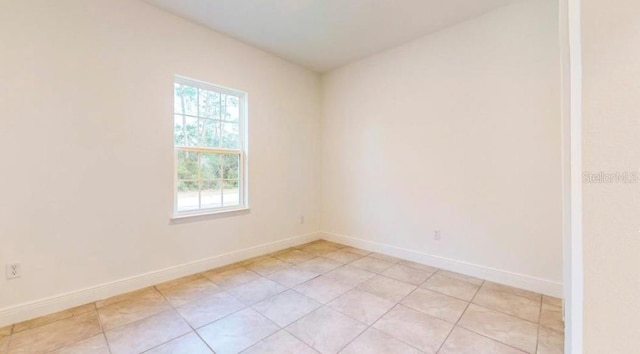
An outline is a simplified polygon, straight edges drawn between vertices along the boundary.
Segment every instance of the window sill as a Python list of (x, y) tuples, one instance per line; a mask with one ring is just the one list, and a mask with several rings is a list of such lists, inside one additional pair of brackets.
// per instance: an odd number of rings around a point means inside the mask
[(239, 207), (237, 208), (214, 211), (210, 211), (198, 213), (188, 214), (183, 214), (173, 215), (170, 220), (170, 224), (178, 224), (196, 222), (233, 216), (242, 215), (250, 213), (250, 208), (246, 207)]

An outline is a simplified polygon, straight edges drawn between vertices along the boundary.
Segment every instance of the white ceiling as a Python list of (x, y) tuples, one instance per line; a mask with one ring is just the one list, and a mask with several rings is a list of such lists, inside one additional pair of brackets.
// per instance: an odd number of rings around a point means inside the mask
[(148, 2), (249, 44), (263, 49), (295, 63), (319, 72), (327, 71), (465, 20), (482, 14), (494, 8), (515, 1), (511, 0), (145, 0)]

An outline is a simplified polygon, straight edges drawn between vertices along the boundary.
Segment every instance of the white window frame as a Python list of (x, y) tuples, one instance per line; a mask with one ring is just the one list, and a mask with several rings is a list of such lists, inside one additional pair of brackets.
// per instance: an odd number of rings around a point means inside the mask
[[(238, 121), (239, 149), (216, 148), (197, 146), (180, 146), (175, 143), (175, 123), (172, 124), (172, 142), (174, 149), (174, 159), (173, 174), (174, 182), (173, 187), (174, 191), (172, 220), (202, 216), (225, 214), (249, 210), (248, 185), (248, 163), (247, 149), (248, 145), (247, 132), (248, 121), (247, 106), (248, 94), (245, 92), (185, 77), (176, 75), (172, 85), (172, 90), (175, 90), (175, 84), (180, 84), (228, 95), (239, 97), (239, 117)], [(202, 208), (194, 210), (182, 211), (178, 211), (178, 186), (179, 182), (178, 173), (178, 151), (189, 151), (239, 155), (239, 174), (238, 179), (239, 201), (239, 205), (208, 208)], [(175, 118), (175, 102), (172, 102), (172, 123)], [(172, 93), (172, 100), (175, 99), (175, 93)]]

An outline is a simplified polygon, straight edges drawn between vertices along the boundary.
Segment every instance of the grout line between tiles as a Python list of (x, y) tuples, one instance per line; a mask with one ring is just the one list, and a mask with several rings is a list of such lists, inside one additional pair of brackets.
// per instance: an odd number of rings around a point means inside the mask
[(452, 333), (458, 325), (458, 324), (466, 312), (473, 301), (477, 295), (479, 293), (480, 289), (484, 283), (484, 279), (480, 285), (479, 283), (479, 285), (471, 299), (468, 301), (466, 306), (447, 335), (445, 339), (441, 344), (436, 352), (437, 353), (439, 353), (442, 349)]
[(108, 339), (106, 335), (106, 330), (105, 332), (104, 326), (101, 319), (100, 314), (97, 307), (96, 303), (94, 301), (94, 306), (98, 320), (99, 325), (101, 330), (101, 334), (102, 334), (104, 339), (107, 346), (107, 351), (108, 349), (109, 353), (112, 353), (111, 347)]
[(104, 340), (107, 346), (107, 349), (109, 353), (113, 353), (112, 352), (109, 341), (108, 340), (106, 336), (106, 334), (103, 330), (101, 333)]
[[(176, 314), (191, 328), (191, 332), (196, 334), (205, 345), (214, 353), (216, 352), (209, 345), (200, 335), (197, 331), (177, 309), (173, 304), (171, 304), (162, 292), (160, 292), (154, 285), (154, 287), (171, 307)], [(169, 341), (162, 343), (145, 351), (149, 351), (154, 349), (178, 338), (183, 336), (179, 336), (171, 339)], [(195, 302), (204, 299), (203, 298), (192, 301)], [(208, 278), (204, 278), (211, 282)], [(201, 272), (197, 274), (202, 274)], [(183, 335), (187, 335), (188, 333)]]
[(540, 301), (540, 306), (538, 318), (538, 322), (536, 340), (536, 345), (535, 352), (533, 353), (537, 353), (540, 340), (540, 329), (542, 325), (541, 322), (542, 309), (544, 298), (545, 297), (541, 296)]
[[(482, 333), (480, 333), (473, 329), (461, 325), (457, 326), (478, 335), (499, 343), (525, 353), (527, 352), (522, 349), (518, 348), (510, 344), (504, 342), (500, 340), (486, 335)], [(473, 305), (492, 311), (499, 312), (474, 303)], [(520, 318), (512, 315), (500, 312), (501, 313), (508, 316), (525, 321), (527, 320), (525, 320)], [(531, 354), (535, 354), (533, 353), (528, 353)]]
[[(341, 348), (340, 351), (344, 350), (346, 347), (352, 343), (364, 333), (370, 329), (375, 329), (373, 326), (383, 318), (390, 312), (398, 306), (401, 305), (401, 302), (410, 295), (414, 293), (421, 286), (417, 285), (413, 285), (417, 287), (407, 294), (398, 301), (388, 310), (377, 319), (370, 325), (366, 324), (367, 328), (360, 333), (353, 339)], [(381, 332), (388, 336), (419, 351), (421, 352), (423, 351), (410, 344), (405, 342), (402, 340), (388, 334)], [(349, 315), (345, 314), (343, 315), (347, 316), (351, 318)], [(394, 280), (399, 281), (392, 278), (388, 278)], [(381, 275), (380, 273), (376, 275)], [(378, 296), (373, 294), (371, 295)]]

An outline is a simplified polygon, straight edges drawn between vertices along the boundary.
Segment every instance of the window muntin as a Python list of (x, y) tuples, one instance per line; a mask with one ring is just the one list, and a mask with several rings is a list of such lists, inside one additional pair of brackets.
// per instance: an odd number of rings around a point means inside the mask
[(244, 93), (193, 80), (177, 77), (174, 83), (174, 135), (175, 157), (175, 185), (174, 214), (179, 215), (198, 214), (235, 209), (246, 207), (246, 198), (244, 136), (246, 120), (245, 113), (246, 97)]

